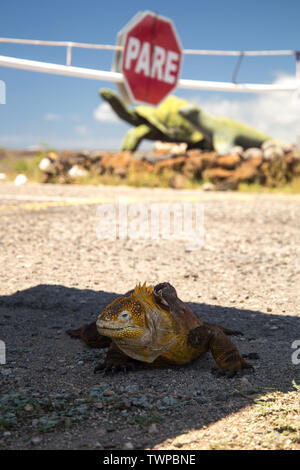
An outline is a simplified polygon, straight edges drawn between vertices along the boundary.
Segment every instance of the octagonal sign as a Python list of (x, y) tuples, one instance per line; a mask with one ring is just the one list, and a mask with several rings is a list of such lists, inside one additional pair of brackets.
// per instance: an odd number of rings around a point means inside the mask
[(182, 57), (182, 51), (180, 43), (172, 21), (149, 11), (145, 11), (137, 14), (125, 27), (118, 35), (118, 45), (122, 46), (122, 50), (116, 54), (113, 68), (115, 71), (122, 72), (124, 77), (124, 83), (119, 86), (122, 97), (128, 102), (133, 102), (146, 103), (156, 105), (162, 100), (176, 87), (180, 72)]

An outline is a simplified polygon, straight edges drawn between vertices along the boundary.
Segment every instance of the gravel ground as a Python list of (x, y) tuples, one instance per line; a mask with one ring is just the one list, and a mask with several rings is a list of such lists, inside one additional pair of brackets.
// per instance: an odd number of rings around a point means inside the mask
[[(55, 449), (135, 449), (266, 448), (300, 448), (298, 404), (300, 398), (291, 382), (300, 383), (300, 366), (292, 363), (292, 343), (300, 338), (299, 318), (300, 252), (299, 220), (300, 214), (300, 196), (230, 193), (203, 193), (199, 191), (46, 185), (30, 184), (19, 188), (4, 182), (0, 187), (0, 246), (1, 254), (0, 277), (0, 339), (6, 342), (7, 354), (6, 365), (0, 365), (0, 449), (50, 448)], [(243, 354), (258, 353), (247, 360), (255, 366), (252, 374), (231, 379), (215, 378), (211, 373), (213, 358), (208, 354), (188, 366), (169, 369), (145, 370), (111, 375), (93, 374), (93, 367), (107, 352), (94, 350), (66, 336), (65, 330), (94, 320), (105, 305), (134, 287), (139, 281), (153, 283), (168, 281), (175, 286), (179, 296), (206, 320), (243, 331), (245, 336), (233, 338)], [(202, 203), (204, 208), (204, 242), (201, 248), (192, 251), (183, 240), (167, 240), (100, 240), (95, 233), (100, 220), (96, 212), (97, 204), (116, 200), (121, 195), (129, 204), (142, 200), (149, 208), (150, 202), (190, 201)], [(294, 420), (294, 429), (275, 425), (254, 397), (270, 397), (269, 403), (295, 407), (284, 414)]]

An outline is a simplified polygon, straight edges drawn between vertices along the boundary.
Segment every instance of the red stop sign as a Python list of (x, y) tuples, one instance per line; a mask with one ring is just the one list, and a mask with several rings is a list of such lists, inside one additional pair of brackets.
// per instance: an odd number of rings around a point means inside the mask
[[(118, 35), (118, 44), (123, 45), (123, 53), (117, 55), (115, 63), (115, 69), (124, 74), (125, 89), (130, 101), (135, 102), (150, 103), (156, 105), (163, 99), (176, 87), (179, 76), (182, 58), (182, 53), (181, 46), (172, 21), (166, 18), (159, 16), (152, 12), (146, 11), (137, 14)], [(124, 97), (124, 87), (120, 86), (122, 91)]]

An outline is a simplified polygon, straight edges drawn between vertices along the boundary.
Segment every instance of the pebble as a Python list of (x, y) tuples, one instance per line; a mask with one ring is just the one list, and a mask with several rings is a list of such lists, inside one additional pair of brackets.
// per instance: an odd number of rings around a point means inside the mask
[(73, 165), (69, 171), (68, 170), (68, 175), (72, 178), (83, 177), (87, 175), (89, 173), (83, 168), (82, 168), (78, 165)]
[(215, 189), (215, 185), (211, 183), (204, 183), (202, 186), (202, 190), (205, 191), (213, 191)]
[(249, 160), (256, 157), (262, 157), (263, 153), (261, 149), (257, 148), (248, 148), (243, 154), (243, 159), (245, 160)]
[(219, 401), (226, 401), (228, 397), (226, 393), (222, 392), (220, 393), (216, 396), (216, 400)]
[(246, 388), (253, 388), (252, 384), (249, 381), (246, 377), (242, 377), (240, 380), (241, 385)]
[(31, 443), (34, 445), (37, 445), (42, 442), (42, 441), (41, 437), (37, 436), (38, 437), (34, 437), (31, 439)]
[(125, 387), (125, 391), (132, 392), (138, 392), (140, 388), (138, 384), (131, 384), (126, 386)]
[(173, 443), (174, 447), (179, 448), (183, 447), (184, 444), (181, 442), (175, 442)]
[(123, 449), (128, 450), (132, 450), (134, 449), (134, 445), (130, 442), (126, 442), (123, 447)]
[(281, 159), (283, 158), (284, 154), (283, 150), (279, 147), (270, 147), (263, 151), (264, 160), (268, 161), (272, 160)]
[(42, 159), (39, 164), (39, 169), (42, 171), (44, 171), (51, 174), (55, 174), (56, 168), (55, 170), (55, 165), (53, 161), (51, 161), (51, 159), (47, 157), (46, 157)]
[(18, 186), (26, 184), (28, 181), (27, 177), (23, 174), (18, 174), (15, 179), (14, 182), (15, 185)]
[(103, 392), (103, 395), (107, 397), (113, 396), (115, 393), (113, 390), (107, 390)]
[(156, 423), (153, 423), (149, 426), (148, 431), (151, 434), (157, 433), (158, 431), (158, 429)]
[(244, 152), (244, 148), (241, 146), (235, 146), (231, 148), (230, 153), (233, 154), (237, 154), (241, 156), (242, 156), (243, 152)]
[(272, 148), (276, 146), (276, 143), (272, 140), (268, 140), (264, 142), (263, 143), (261, 146), (262, 150), (264, 151), (269, 148)]
[(103, 407), (103, 406), (102, 402), (96, 402), (94, 405), (95, 408), (98, 409), (102, 409)]

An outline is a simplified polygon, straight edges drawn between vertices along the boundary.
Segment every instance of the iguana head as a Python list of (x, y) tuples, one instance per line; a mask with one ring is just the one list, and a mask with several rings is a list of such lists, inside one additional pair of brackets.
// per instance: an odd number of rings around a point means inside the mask
[(102, 335), (124, 340), (128, 339), (137, 339), (143, 337), (149, 330), (153, 330), (153, 324), (162, 322), (160, 316), (165, 316), (167, 312), (159, 306), (153, 294), (153, 287), (139, 284), (135, 288), (133, 293), (128, 297), (120, 297), (104, 308), (97, 321), (97, 330)]
[[(96, 323), (98, 334), (111, 338), (118, 348), (131, 358), (150, 363), (160, 356), (168, 355), (179, 340), (179, 350), (183, 347), (187, 332), (193, 325), (200, 326), (193, 312), (186, 309), (182, 301), (177, 297), (176, 290), (169, 283), (161, 283), (154, 286), (138, 285), (129, 297), (120, 297), (104, 308)], [(174, 306), (175, 311), (171, 310)]]
[(120, 99), (116, 93), (113, 90), (109, 89), (103, 88), (99, 90), (99, 94), (100, 94), (102, 98), (109, 102), (110, 100), (115, 99), (119, 100), (120, 102)]

